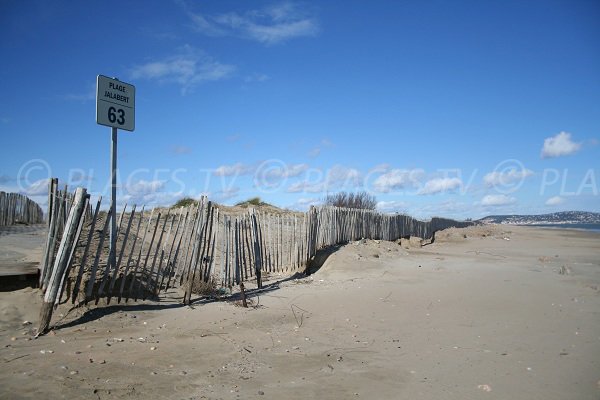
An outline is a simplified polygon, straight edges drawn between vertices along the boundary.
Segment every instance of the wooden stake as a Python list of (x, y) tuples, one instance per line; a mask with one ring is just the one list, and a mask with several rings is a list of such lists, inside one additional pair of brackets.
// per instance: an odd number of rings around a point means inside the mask
[[(139, 236), (139, 232), (143, 221), (144, 211), (144, 205), (142, 208), (139, 218), (135, 234), (133, 243), (130, 251), (128, 257), (123, 274), (119, 290), (118, 303), (122, 302), (121, 301), (123, 292), (130, 267), (131, 260), (134, 253), (136, 244)], [(133, 215), (129, 218), (133, 219)], [(120, 264), (120, 261), (117, 263)], [(143, 241), (142, 244), (143, 247)]]
[(75, 201), (68, 218), (65, 231), (61, 240), (55, 264), (52, 273), (48, 282), (48, 289), (44, 296), (44, 300), (40, 314), (40, 322), (38, 330), (38, 334), (44, 334), (48, 329), (52, 315), (53, 307), (58, 293), (60, 282), (66, 270), (71, 249), (74, 244), (75, 237), (84, 208), (86, 194), (86, 190), (82, 188), (77, 188), (75, 195)]
[(90, 278), (86, 288), (85, 299), (86, 305), (88, 300), (92, 298), (92, 293), (94, 285), (96, 278), (97, 270), (101, 254), (102, 254), (103, 248), (104, 243), (108, 228), (110, 224), (110, 216), (111, 210), (109, 209), (105, 220), (104, 225), (99, 241), (98, 247), (96, 251), (96, 254), (91, 272)]
[(248, 308), (246, 295), (244, 286), (243, 282), (240, 282), (240, 289), (242, 300), (242, 304), (244, 308)]
[[(109, 305), (111, 297), (112, 296), (117, 277), (119, 276), (119, 271), (129, 235), (131, 226), (136, 212), (136, 206), (135, 203), (130, 214), (123, 240), (117, 261), (117, 262), (110, 284), (108, 292), (107, 303)], [(119, 232), (121, 227), (121, 221), (119, 223)], [(123, 218), (123, 212), (120, 217)], [(124, 279), (125, 275), (121, 275)]]
[(89, 194), (86, 194), (84, 202), (83, 210), (79, 219), (78, 225), (73, 244), (71, 248), (67, 262), (66, 270), (61, 279), (59, 289), (59, 294), (56, 300), (55, 306), (58, 306), (61, 300), (63, 294), (64, 286), (64, 281), (68, 278), (71, 267), (72, 260), (80, 237), (83, 225), (86, 218), (85, 211), (89, 203)]
[(98, 199), (96, 206), (95, 211), (93, 215), (89, 229), (88, 236), (85, 249), (82, 258), (80, 262), (80, 266), (77, 277), (74, 287), (72, 295), (72, 304), (75, 304), (79, 291), (89, 251), (95, 228), (96, 223), (102, 199), (101, 195)]
[[(146, 224), (140, 248), (136, 262), (135, 267), (131, 275), (130, 283), (125, 301), (128, 302), (129, 298), (133, 293), (134, 286), (137, 273), (142, 257), (144, 253), (144, 248), (146, 244), (146, 240), (147, 236), (152, 220), (153, 215), (154, 213), (154, 209), (152, 209), (149, 217)], [(122, 282), (122, 286), (125, 284)], [(121, 289), (121, 295), (123, 290)]]

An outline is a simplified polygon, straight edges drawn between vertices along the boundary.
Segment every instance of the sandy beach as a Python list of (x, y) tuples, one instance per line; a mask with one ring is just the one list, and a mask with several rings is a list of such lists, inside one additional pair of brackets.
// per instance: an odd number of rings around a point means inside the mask
[(0, 227), (0, 276), (27, 274), (36, 274), (42, 255), (47, 236), (47, 229), (45, 224), (35, 224), (31, 225), (17, 224), (19, 225), (5, 226)]
[(381, 399), (600, 399), (600, 234), (580, 231), (507, 226), (484, 226), (438, 232), (435, 242), (422, 247), (374, 240), (354, 242), (335, 251), (315, 274), (299, 279), (270, 276), (270, 290), (251, 297), (251, 307), (245, 310), (234, 301), (195, 302), (192, 307), (182, 307), (174, 298), (182, 294), (173, 290), (160, 300), (77, 309), (59, 308), (53, 320), (56, 330), (35, 340), (30, 330), (36, 326), (41, 300), (37, 288), (0, 292), (0, 361), (0, 398), (13, 399), (25, 398), (254, 399), (343, 399), (354, 398)]

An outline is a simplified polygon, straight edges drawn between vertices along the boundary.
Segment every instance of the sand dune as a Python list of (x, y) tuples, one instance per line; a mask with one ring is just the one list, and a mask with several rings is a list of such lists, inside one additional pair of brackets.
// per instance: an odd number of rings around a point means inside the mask
[[(35, 325), (40, 302), (38, 291), (30, 289), (0, 293), (0, 357), (4, 367), (0, 373), (0, 398), (128, 398), (205, 399), (300, 398), (338, 399), (357, 398), (380, 399), (410, 398), (439, 399), (596, 399), (600, 398), (600, 235), (575, 231), (496, 226), (446, 230), (436, 235), (435, 243), (423, 247), (369, 240), (348, 244), (332, 254), (318, 271), (309, 277), (275, 283), (283, 277), (270, 276), (271, 290), (253, 296), (251, 309), (240, 308), (234, 301), (196, 302), (193, 307), (180, 307), (173, 299), (181, 294), (171, 291), (159, 302), (146, 302), (92, 309), (58, 310), (64, 314), (54, 333), (34, 340), (28, 330)], [(21, 325), (27, 319), (34, 325)]]

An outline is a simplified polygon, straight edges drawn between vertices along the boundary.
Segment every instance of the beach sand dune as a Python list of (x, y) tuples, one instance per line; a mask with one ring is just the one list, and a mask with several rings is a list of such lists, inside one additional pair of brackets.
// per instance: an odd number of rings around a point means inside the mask
[(244, 309), (232, 301), (197, 303), (185, 308), (176, 303), (177, 292), (169, 292), (160, 301), (76, 310), (59, 309), (56, 321), (58, 330), (34, 340), (29, 331), (35, 325), (40, 303), (39, 292), (33, 288), (0, 293), (0, 363), (0, 398), (251, 399), (255, 398), (384, 399), (405, 398), (442, 399), (599, 399), (600, 395), (600, 235), (585, 232), (505, 226), (484, 226), (438, 232), (435, 242), (424, 247), (369, 240), (348, 244), (335, 251), (314, 275), (282, 282), (250, 300), (253, 307)]

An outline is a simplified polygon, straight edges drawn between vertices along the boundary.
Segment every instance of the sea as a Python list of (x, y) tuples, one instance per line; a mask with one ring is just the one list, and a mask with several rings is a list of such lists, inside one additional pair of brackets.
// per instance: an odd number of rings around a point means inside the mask
[(525, 225), (527, 226), (544, 227), (553, 228), (576, 229), (592, 231), (596, 232), (600, 232), (600, 223), (570, 223), (568, 224), (545, 224)]

